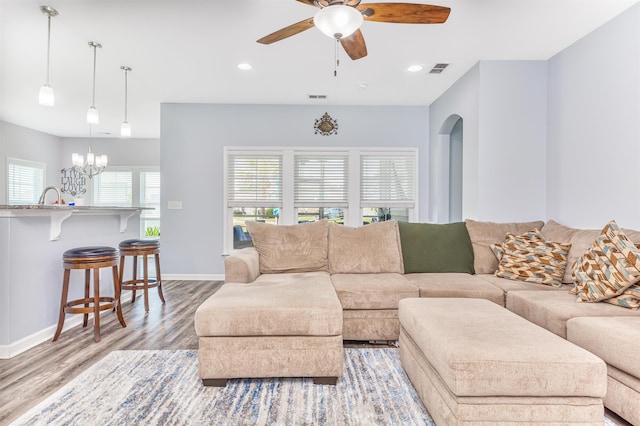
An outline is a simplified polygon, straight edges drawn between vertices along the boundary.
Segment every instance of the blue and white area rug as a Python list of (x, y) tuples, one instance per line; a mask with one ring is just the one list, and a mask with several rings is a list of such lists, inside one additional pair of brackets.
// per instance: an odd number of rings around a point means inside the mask
[(345, 353), (345, 367), (343, 375), (336, 386), (314, 385), (312, 379), (254, 379), (230, 380), (225, 388), (204, 387), (197, 375), (197, 351), (114, 351), (18, 419), (14, 424), (43, 425), (162, 425), (166, 424), (203, 425), (435, 425), (401, 367), (398, 348), (346, 348)]

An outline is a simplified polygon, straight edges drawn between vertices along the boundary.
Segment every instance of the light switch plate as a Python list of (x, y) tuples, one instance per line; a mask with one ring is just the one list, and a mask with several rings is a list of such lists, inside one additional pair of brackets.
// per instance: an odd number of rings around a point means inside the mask
[(182, 202), (180, 201), (168, 201), (168, 209), (182, 209)]

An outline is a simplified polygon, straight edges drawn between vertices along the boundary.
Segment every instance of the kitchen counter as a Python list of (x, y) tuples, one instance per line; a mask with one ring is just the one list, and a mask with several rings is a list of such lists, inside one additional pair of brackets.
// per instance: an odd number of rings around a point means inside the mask
[(117, 213), (120, 217), (120, 224), (119, 228), (120, 232), (124, 232), (127, 228), (129, 219), (143, 210), (153, 210), (152, 208), (142, 207), (95, 206), (44, 205), (34, 204), (26, 205), (0, 205), (0, 218), (7, 217), (42, 216), (50, 216), (50, 223), (49, 236), (50, 240), (55, 240), (59, 239), (62, 231), (62, 223), (74, 214), (112, 215)]

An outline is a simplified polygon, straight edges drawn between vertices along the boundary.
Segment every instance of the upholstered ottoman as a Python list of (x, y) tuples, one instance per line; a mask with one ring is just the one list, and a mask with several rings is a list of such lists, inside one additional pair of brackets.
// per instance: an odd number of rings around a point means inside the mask
[(429, 412), (438, 425), (541, 424), (602, 425), (604, 415), (603, 398), (606, 391), (606, 365), (598, 357), (487, 300), (454, 298), (435, 298), (431, 299), (404, 299), (399, 302), (400, 336), (400, 354), (402, 365)]
[(342, 374), (343, 364), (342, 309), (327, 272), (310, 272), (285, 274), (263, 274), (250, 284), (226, 283), (197, 309), (195, 316), (195, 327), (199, 340), (199, 373), (204, 385), (215, 386), (224, 386), (229, 378), (302, 377), (313, 377), (315, 383), (334, 384)]

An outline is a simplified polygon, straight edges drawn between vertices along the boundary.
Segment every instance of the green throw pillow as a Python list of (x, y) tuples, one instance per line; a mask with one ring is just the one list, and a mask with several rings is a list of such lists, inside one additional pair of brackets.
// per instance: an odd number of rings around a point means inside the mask
[(470, 238), (464, 222), (445, 224), (418, 223), (398, 222), (402, 249), (405, 273), (441, 273), (454, 272), (474, 274), (474, 254)]

